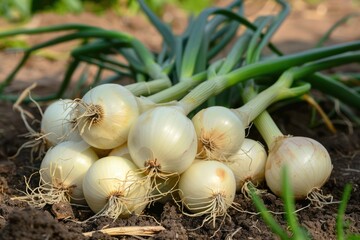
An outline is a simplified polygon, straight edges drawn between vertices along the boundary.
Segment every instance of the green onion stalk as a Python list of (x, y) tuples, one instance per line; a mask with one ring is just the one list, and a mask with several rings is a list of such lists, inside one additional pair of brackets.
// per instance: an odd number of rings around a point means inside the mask
[[(201, 82), (204, 80), (202, 77), (204, 73), (199, 73), (192, 78), (192, 81), (184, 81), (162, 91), (148, 97), (149, 100), (156, 103), (162, 103), (178, 99), (187, 94), (190, 90), (196, 86), (196, 90), (202, 88), (202, 90), (191, 91), (182, 101), (190, 110), (194, 109), (210, 97), (218, 94), (230, 87), (238, 83), (253, 78), (273, 74), (278, 74), (287, 69), (294, 66), (298, 66), (306, 63), (346, 52), (355, 51), (360, 49), (360, 41), (354, 41), (354, 42), (309, 50), (303, 52), (281, 56), (276, 59), (269, 59), (243, 66), (223, 75), (219, 75), (209, 81)], [(201, 95), (197, 93), (201, 91)], [(187, 109), (185, 112), (189, 112)]]
[[(107, 69), (117, 73), (116, 77), (125, 76), (132, 78), (134, 74), (131, 72), (135, 72), (135, 78), (136, 82), (124, 86), (136, 96), (145, 95), (149, 95), (160, 91), (170, 86), (171, 84), (169, 78), (154, 79), (150, 81), (146, 81), (146, 74), (149, 75), (154, 70), (149, 71), (151, 64), (152, 64), (156, 67), (155, 63), (148, 64), (150, 66), (146, 67), (132, 48), (124, 47), (126, 48), (120, 46), (125, 45), (118, 41), (110, 41), (103, 39), (100, 41), (96, 41), (74, 49), (71, 53), (74, 59), (77, 59), (95, 65), (99, 67), (99, 71), (103, 69)], [(129, 65), (119, 62), (105, 55), (106, 51), (110, 49), (114, 49), (114, 51), (119, 51), (126, 59), (129, 63)], [(100, 80), (99, 78), (91, 86), (96, 86)], [(164, 69), (158, 70), (166, 73)], [(70, 78), (70, 74), (67, 74), (68, 78)], [(107, 81), (103, 81), (104, 84)]]
[[(16, 98), (15, 96), (4, 95), (3, 92), (6, 86), (10, 84), (16, 74), (22, 67), (33, 52), (39, 49), (51, 46), (59, 43), (79, 39), (100, 38), (110, 42), (112, 41), (116, 41), (117, 46), (128, 48), (131, 47), (135, 52), (138, 59), (142, 62), (145, 71), (152, 79), (156, 80), (160, 79), (165, 82), (165, 87), (170, 87), (171, 82), (168, 76), (159, 65), (155, 62), (153, 54), (138, 40), (132, 36), (124, 33), (99, 29), (97, 28), (83, 27), (81, 31), (62, 36), (34, 46), (24, 51), (24, 56), (15, 68), (0, 85), (0, 93), (2, 98), (9, 100)], [(58, 92), (50, 96), (36, 98), (36, 100), (40, 101), (61, 98), (65, 92), (70, 82), (70, 77), (73, 73), (81, 60), (76, 58), (71, 62), (64, 79), (59, 88)], [(37, 31), (28, 31), (24, 30), (13, 31), (9, 33), (5, 33), (0, 36), (7, 36), (13, 34), (30, 33), (44, 32), (50, 28), (42, 28)], [(66, 26), (55, 26), (49, 29), (54, 31), (62, 27), (66, 29)], [(94, 51), (99, 50), (99, 47), (104, 49), (104, 46), (94, 46)], [(154, 84), (157, 89), (159, 84), (159, 80)], [(76, 57), (78, 53), (75, 50), (74, 55)]]

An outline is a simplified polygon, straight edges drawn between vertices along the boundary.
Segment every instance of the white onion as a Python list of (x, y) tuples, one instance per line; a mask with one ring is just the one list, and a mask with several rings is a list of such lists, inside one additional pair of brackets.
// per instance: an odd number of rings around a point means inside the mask
[(59, 99), (49, 105), (45, 110), (41, 120), (41, 131), (45, 138), (48, 146), (53, 146), (62, 141), (80, 141), (81, 138), (74, 122), (75, 118), (73, 110), (76, 108), (76, 104), (73, 100), (69, 99)]
[(119, 217), (126, 217), (133, 213), (140, 214), (147, 205), (148, 186), (142, 181), (143, 175), (137, 172), (137, 168), (130, 160), (117, 156), (110, 156), (99, 159), (96, 163), (94, 163), (86, 174), (83, 183), (83, 187), (85, 198), (92, 211), (96, 213), (96, 216), (107, 216), (116, 219)]
[(231, 110), (227, 108), (219, 106), (213, 106), (199, 111), (192, 119), (198, 138), (198, 158), (213, 159), (225, 161), (227, 157), (235, 153), (240, 147), (245, 137), (245, 126), (239, 117)]
[(79, 142), (66, 141), (58, 144), (48, 150), (41, 163), (40, 170), (40, 185), (33, 189), (27, 184), (27, 197), (31, 206), (42, 207), (48, 204), (52, 204), (64, 201), (70, 201), (76, 203), (82, 204), (86, 203), (83, 195), (82, 182), (86, 172), (90, 167), (98, 158), (97, 156), (90, 146), (83, 141)]
[(128, 139), (128, 148), (133, 161), (141, 169), (147, 168), (150, 171), (155, 171), (159, 174), (164, 173), (166, 174), (171, 173), (179, 174), (186, 170), (191, 165), (195, 158), (197, 149), (197, 142), (195, 130), (191, 120), (187, 118), (182, 111), (175, 107), (163, 106), (154, 108), (143, 113), (135, 122), (130, 131)]
[(89, 144), (94, 147), (101, 149), (112, 149), (126, 142), (129, 130), (135, 119), (138, 117), (139, 113), (138, 100), (132, 93), (122, 86), (117, 84), (102, 84), (90, 90), (84, 95), (77, 108), (78, 114), (78, 128), (82, 138)]
[(333, 167), (331, 161), (331, 159), (325, 147), (313, 139), (304, 137), (295, 137), (281, 136), (276, 139), (270, 147), (269, 153), (266, 165), (265, 176), (267, 184), (273, 193), (280, 197), (282, 193), (281, 180), (281, 175), (282, 167), (286, 165), (287, 166), (290, 183), (296, 199), (304, 199), (315, 190), (320, 189), (329, 178)]
[(245, 183), (250, 182), (256, 186), (262, 183), (265, 179), (265, 167), (267, 158), (267, 154), (264, 146), (260, 143), (252, 139), (245, 138), (243, 143), (238, 151), (234, 154), (229, 157), (225, 163), (233, 172), (236, 180), (236, 187), (237, 191), (241, 191)]
[(234, 175), (230, 168), (223, 163), (218, 161), (208, 160), (210, 161), (197, 160), (181, 175), (178, 187), (179, 189), (179, 194), (183, 205), (195, 215), (193, 216), (208, 215), (203, 221), (209, 221), (213, 220), (215, 225), (215, 218), (223, 216), (227, 216), (227, 210), (233, 203), (236, 191), (236, 184)]

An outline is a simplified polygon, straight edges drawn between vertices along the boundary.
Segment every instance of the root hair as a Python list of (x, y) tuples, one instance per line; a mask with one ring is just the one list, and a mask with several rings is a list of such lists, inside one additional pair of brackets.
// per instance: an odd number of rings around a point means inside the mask
[[(148, 190), (146, 191), (146, 195), (149, 203), (153, 203), (159, 200), (169, 194), (172, 194), (178, 191), (176, 187), (180, 179), (180, 175), (177, 173), (171, 173), (160, 171), (161, 167), (156, 160), (146, 162), (146, 167), (138, 170), (140, 174), (143, 174), (142, 182), (148, 186)], [(167, 185), (173, 176), (175, 179), (175, 183), (168, 189), (164, 191), (163, 187)]]
[(43, 117), (43, 112), (41, 108), (37, 102), (32, 98), (31, 94), (31, 90), (36, 87), (36, 82), (31, 85), (22, 92), (13, 106), (13, 109), (19, 112), (25, 126), (28, 131), (29, 132), (20, 136), (30, 139), (21, 145), (15, 154), (9, 157), (9, 159), (15, 159), (20, 153), (23, 149), (27, 148), (31, 148), (30, 157), (30, 162), (32, 163), (36, 160), (40, 160), (46, 152), (47, 146), (46, 135), (40, 132), (35, 131), (31, 126), (27, 119), (29, 118), (36, 122), (40, 122), (35, 119), (34, 115), (29, 112), (22, 107), (21, 104), (27, 95), (35, 105), (39, 111), (39, 112)]
[(73, 101), (77, 104), (76, 109), (77, 116), (74, 120), (74, 128), (80, 127), (79, 128), (80, 135), (82, 135), (86, 129), (90, 130), (92, 126), (98, 123), (102, 120), (104, 115), (104, 111), (102, 107), (99, 105), (92, 104), (88, 104), (83, 101), (80, 99), (76, 99)]
[(307, 199), (310, 200), (311, 203), (314, 204), (315, 208), (321, 208), (325, 205), (336, 203), (338, 203), (333, 200), (333, 196), (330, 194), (324, 195), (321, 189), (317, 188), (315, 188), (307, 195)]
[[(37, 172), (31, 174), (29, 178), (25, 178), (26, 191), (21, 191), (25, 196), (11, 198), (14, 200), (18, 200), (27, 202), (31, 206), (37, 208), (42, 208), (48, 204), (53, 204), (61, 202), (70, 202), (70, 194), (74, 186), (66, 187), (60, 183), (54, 184), (50, 182), (45, 182), (43, 175), (43, 171), (46, 169), (42, 169)], [(31, 187), (31, 180), (36, 173), (40, 175), (38, 186), (34, 188)]]

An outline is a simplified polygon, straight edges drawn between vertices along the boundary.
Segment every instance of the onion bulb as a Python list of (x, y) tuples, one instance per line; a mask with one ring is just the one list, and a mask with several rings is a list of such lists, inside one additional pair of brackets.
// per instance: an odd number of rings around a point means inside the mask
[(48, 150), (41, 163), (40, 170), (40, 185), (33, 189), (30, 187), (29, 182), (26, 183), (27, 187), (26, 191), (29, 204), (36, 207), (43, 207), (47, 204), (52, 204), (64, 201), (69, 201), (75, 203), (82, 204), (86, 204), (84, 197), (82, 185), (85, 174), (93, 163), (98, 159), (98, 157), (88, 144), (82, 141), (80, 142), (65, 141), (58, 144)]
[(236, 181), (236, 187), (237, 191), (242, 191), (246, 197), (247, 193), (247, 184), (249, 183), (257, 186), (262, 183), (265, 179), (265, 168), (267, 157), (267, 152), (262, 144), (252, 139), (245, 138), (243, 143), (238, 151), (226, 159), (229, 161), (223, 162), (233, 171)]
[(42, 159), (45, 154), (47, 149), (63, 141), (81, 141), (82, 139), (77, 130), (73, 111), (76, 106), (73, 100), (67, 99), (58, 99), (47, 107), (43, 114), (38, 103), (34, 102), (38, 107), (42, 116), (40, 123), (41, 124), (41, 128), (40, 132), (33, 129), (26, 118), (28, 115), (26, 111), (22, 107), (14, 105), (20, 113), (26, 127), (29, 132), (23, 136), (31, 139), (26, 142), (19, 148), (17, 152), (12, 158), (15, 158), (23, 148), (31, 148), (31, 161), (33, 161), (35, 153), (38, 153), (36, 159)]
[(240, 147), (245, 137), (245, 126), (239, 117), (231, 110), (225, 107), (217, 106), (213, 106), (199, 111), (192, 119), (198, 138), (198, 153), (197, 158), (208, 159), (213, 159), (225, 161), (227, 157), (235, 153)]
[(133, 161), (140, 169), (144, 169), (157, 175), (176, 174), (181, 174), (191, 165), (195, 158), (197, 149), (197, 141), (195, 129), (190, 119), (187, 118), (181, 110), (175, 107), (165, 106), (161, 106), (149, 110), (140, 115), (131, 128), (128, 139), (128, 148)]
[(221, 162), (212, 160), (207, 161), (197, 160), (181, 175), (178, 186), (179, 190), (179, 194), (183, 207), (185, 207), (191, 212), (190, 216), (196, 216), (207, 215), (203, 221), (206, 222), (213, 220), (213, 224), (215, 224), (216, 217), (227, 216), (227, 209), (233, 205), (236, 191), (236, 184), (234, 175), (231, 169)]
[(143, 211), (147, 204), (147, 198), (148, 186), (142, 181), (143, 175), (138, 172), (136, 167), (130, 160), (117, 156), (109, 156), (100, 159), (93, 164), (86, 174), (83, 183), (83, 187), (85, 198), (92, 211), (96, 213), (96, 216), (106, 216), (115, 219), (122, 217), (128, 217), (131, 213), (139, 214)]
[[(151, 187), (148, 194), (152, 196), (152, 201), (156, 201), (160, 197), (164, 196), (173, 191), (173, 189), (162, 186), (165, 183), (172, 177), (176, 178), (192, 164), (196, 156), (197, 146), (196, 134), (193, 124), (179, 108), (172, 106), (161, 106), (149, 110), (143, 113), (135, 122), (130, 131), (128, 139), (128, 146), (131, 157), (133, 161), (141, 170), (147, 174), (147, 180)], [(156, 192), (156, 196), (151, 194)]]
[(280, 197), (282, 193), (281, 178), (280, 180), (282, 167), (287, 165), (289, 179), (294, 195), (296, 199), (303, 199), (308, 197), (315, 191), (320, 189), (329, 178), (333, 167), (331, 161), (331, 159), (325, 147), (313, 139), (305, 137), (280, 136), (275, 139), (270, 147), (269, 153), (266, 165), (265, 176), (267, 184), (273, 193)]
[(53, 146), (62, 141), (80, 141), (82, 140), (76, 127), (74, 112), (73, 112), (76, 106), (76, 104), (73, 100), (69, 99), (59, 99), (48, 106), (45, 110), (41, 120), (41, 131), (44, 135), (48, 146)]
[(81, 137), (89, 144), (94, 147), (101, 149), (111, 149), (121, 145), (127, 141), (128, 133), (131, 126), (139, 114), (139, 110), (137, 98), (132, 93), (122, 86), (117, 84), (104, 84), (97, 86), (87, 92), (80, 101), (77, 108), (77, 113), (78, 127)]

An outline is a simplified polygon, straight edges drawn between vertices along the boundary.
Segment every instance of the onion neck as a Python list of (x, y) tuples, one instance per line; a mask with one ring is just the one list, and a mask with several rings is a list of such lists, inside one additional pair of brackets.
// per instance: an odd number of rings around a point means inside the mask
[[(268, 147), (270, 149), (271, 147), (278, 138), (284, 136), (270, 115), (266, 110), (264, 110), (259, 113), (257, 117), (253, 119), (253, 121), (255, 125), (261, 136), (262, 136)], [(255, 91), (254, 85), (250, 85), (246, 87), (247, 88), (243, 91), (242, 96), (243, 98), (246, 103), (244, 106), (249, 104), (253, 101), (257, 101), (256, 100), (261, 93), (258, 95), (256, 89)], [(238, 108), (241, 109), (242, 107)], [(267, 90), (263, 91), (264, 92)]]
[(200, 84), (186, 95), (186, 96), (179, 101), (179, 105), (183, 108), (186, 114), (188, 114), (193, 110), (211, 97), (220, 93), (224, 90), (226, 89), (226, 85), (227, 79), (223, 76), (218, 76), (216, 77), (208, 80)]
[(293, 81), (293, 76), (292, 71), (286, 71), (273, 85), (258, 94), (254, 94), (253, 97), (248, 99), (247, 103), (240, 107), (241, 108), (234, 109), (234, 111), (242, 121), (244, 124), (244, 126), (248, 126), (253, 120), (269, 106), (280, 98), (278, 97), (281, 96), (288, 92), (291, 85)]
[(141, 82), (130, 84), (125, 86), (128, 90), (134, 94), (134, 96), (149, 95), (155, 93), (156, 93), (171, 86), (171, 82), (169, 80), (165, 79), (156, 79), (151, 81), (145, 82)]
[(179, 99), (180, 98), (185, 95), (188, 91), (197, 85), (205, 80), (207, 76), (207, 72), (205, 71), (200, 73), (199, 73), (191, 77), (191, 79), (182, 81), (177, 84), (162, 91), (152, 95), (148, 97), (148, 99), (156, 103), (162, 103)]
[[(292, 71), (286, 71), (273, 85), (262, 92), (255, 98), (251, 100), (245, 105), (235, 111), (246, 126), (258, 115), (268, 107), (272, 103), (276, 100), (278, 95), (283, 91), (288, 90), (291, 85), (293, 81), (293, 75)], [(221, 76), (217, 76), (204, 82), (200, 84), (183, 98), (179, 101), (179, 105), (183, 107), (186, 113), (187, 114), (199, 106), (209, 98), (222, 92), (226, 89), (228, 84), (229, 80), (225, 75)]]
[(254, 118), (254, 123), (257, 129), (260, 133), (269, 149), (271, 148), (277, 139), (284, 136), (270, 115), (267, 111), (263, 111), (255, 120)]

